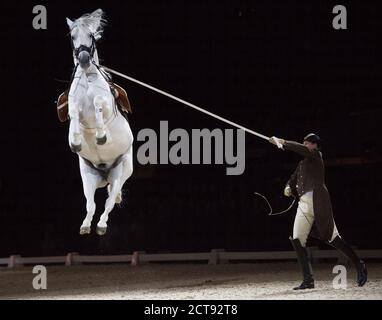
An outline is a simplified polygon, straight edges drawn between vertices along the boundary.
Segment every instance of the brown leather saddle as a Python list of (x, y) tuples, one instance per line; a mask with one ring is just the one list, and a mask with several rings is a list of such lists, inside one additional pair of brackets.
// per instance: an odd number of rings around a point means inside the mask
[[(126, 92), (123, 88), (116, 84), (109, 81), (110, 88), (116, 100), (119, 109), (122, 113), (132, 113), (132, 109)], [(68, 99), (69, 89), (60, 95), (57, 101), (57, 112), (60, 122), (65, 122), (69, 119), (68, 108)]]

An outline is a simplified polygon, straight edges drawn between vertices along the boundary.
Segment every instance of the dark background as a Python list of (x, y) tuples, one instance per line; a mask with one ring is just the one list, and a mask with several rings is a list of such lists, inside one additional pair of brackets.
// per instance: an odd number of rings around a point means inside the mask
[[(351, 244), (363, 248), (381, 248), (381, 190), (382, 174), (380, 149), (381, 91), (381, 56), (382, 10), (377, 1), (264, 1), (146, 1), (55, 1), (35, 2), (7, 1), (1, 3), (1, 148), (0, 257), (11, 254), (32, 255), (61, 255), (71, 251), (90, 254), (129, 253), (137, 249), (149, 252), (202, 251), (221, 247), (227, 250), (291, 250), (288, 238), (292, 231), (295, 208), (285, 216), (268, 217), (266, 205), (252, 194), (257, 191), (269, 196), (276, 210), (288, 207), (289, 200), (282, 196), (283, 187), (299, 160), (298, 156), (282, 151), (254, 136), (246, 135), (246, 170), (242, 176), (225, 176), (225, 166), (171, 165), (141, 166), (135, 163), (135, 172), (125, 185), (125, 202), (110, 214), (108, 233), (103, 238), (96, 235), (80, 236), (78, 232), (85, 215), (85, 205), (77, 158), (70, 150), (67, 143), (68, 125), (58, 121), (54, 102), (67, 85), (72, 70), (73, 62), (65, 17), (76, 18), (99, 7), (106, 11), (109, 24), (97, 49), (105, 65), (142, 80), (264, 134), (300, 141), (309, 132), (317, 132), (324, 141), (324, 156), (327, 163), (327, 185), (332, 198), (336, 222), (342, 236)], [(159, 128), (159, 120), (168, 120), (170, 128), (231, 128), (225, 124), (123, 79), (113, 78), (128, 91), (134, 112), (129, 121), (135, 136), (141, 128)], [(336, 31), (332, 26), (334, 4), (346, 5), (348, 12), (348, 30)], [(32, 9), (35, 4), (44, 4), (48, 12), (48, 30), (34, 30)], [(93, 221), (94, 227), (103, 209), (106, 190), (97, 191), (97, 212)]]

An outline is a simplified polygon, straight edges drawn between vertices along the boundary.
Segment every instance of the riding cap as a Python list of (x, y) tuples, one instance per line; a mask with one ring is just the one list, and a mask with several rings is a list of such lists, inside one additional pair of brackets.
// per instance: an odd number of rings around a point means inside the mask
[(304, 141), (306, 141), (317, 144), (317, 145), (320, 149), (321, 145), (321, 140), (319, 136), (313, 133), (309, 133), (311, 134), (306, 135), (303, 140)]

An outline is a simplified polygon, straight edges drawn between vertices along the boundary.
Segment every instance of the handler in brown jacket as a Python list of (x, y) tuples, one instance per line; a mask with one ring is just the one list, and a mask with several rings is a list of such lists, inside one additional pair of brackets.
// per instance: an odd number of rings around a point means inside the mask
[(321, 151), (320, 153), (321, 142), (319, 136), (312, 133), (305, 137), (302, 144), (292, 141), (288, 141), (274, 137), (270, 138), (270, 142), (283, 149), (295, 152), (304, 157), (299, 163), (296, 169), (287, 183), (284, 192), (286, 196), (294, 196), (299, 198), (299, 202), (294, 224), (293, 235), (290, 239), (295, 250), (303, 275), (303, 281), (300, 286), (293, 288), (296, 290), (314, 288), (314, 282), (312, 270), (308, 257), (306, 247), (306, 242), (309, 235), (327, 242), (348, 258), (355, 266), (357, 270), (357, 280), (358, 286), (363, 286), (367, 280), (367, 271), (365, 263), (359, 259), (351, 247), (341, 238), (339, 234), (333, 218), (332, 207), (329, 193), (325, 185), (325, 170)]

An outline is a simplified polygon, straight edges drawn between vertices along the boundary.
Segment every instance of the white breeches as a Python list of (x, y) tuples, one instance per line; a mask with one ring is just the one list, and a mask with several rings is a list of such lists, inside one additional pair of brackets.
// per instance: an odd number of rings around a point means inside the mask
[[(305, 194), (300, 198), (296, 215), (294, 223), (293, 232), (293, 238), (300, 240), (302, 246), (305, 247), (307, 239), (313, 225), (315, 217), (314, 218), (313, 197), (313, 190)], [(331, 238), (330, 242), (334, 240), (335, 237), (339, 235), (335, 222), (333, 221), (334, 225), (332, 238)]]

